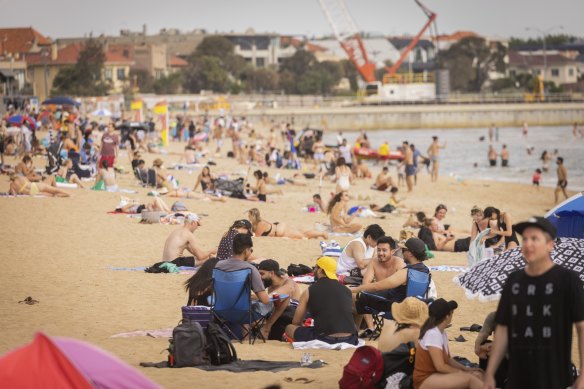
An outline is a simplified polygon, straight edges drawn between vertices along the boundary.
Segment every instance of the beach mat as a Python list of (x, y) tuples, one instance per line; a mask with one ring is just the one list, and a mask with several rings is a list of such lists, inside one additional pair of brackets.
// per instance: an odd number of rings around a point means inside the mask
[[(326, 363), (321, 360), (314, 361), (308, 365), (303, 365), (299, 362), (287, 361), (248, 360), (247, 360), (238, 360), (238, 361), (226, 364), (218, 365), (206, 365), (192, 366), (195, 368), (207, 371), (227, 371), (235, 373), (265, 371), (274, 373), (288, 370), (296, 368), (308, 368), (313, 369), (323, 367)], [(144, 367), (169, 368), (167, 360), (158, 363), (150, 362), (141, 362), (140, 366)]]
[[(196, 273), (197, 268), (193, 267), (189, 267), (183, 266), (182, 267), (178, 267), (179, 271), (178, 273), (155, 273), (158, 274), (182, 274), (191, 275)], [(140, 271), (144, 272), (144, 270), (148, 267), (142, 266), (138, 267), (110, 267), (109, 270), (120, 271)]]

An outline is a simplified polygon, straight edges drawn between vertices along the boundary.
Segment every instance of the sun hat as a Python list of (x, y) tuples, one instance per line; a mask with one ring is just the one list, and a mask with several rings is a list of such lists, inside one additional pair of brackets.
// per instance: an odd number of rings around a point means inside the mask
[(335, 259), (331, 257), (327, 256), (322, 256), (317, 260), (316, 264), (319, 268), (323, 269), (327, 277), (334, 280), (337, 280), (336, 271), (337, 267), (337, 263)]
[(413, 297), (408, 297), (399, 303), (393, 303), (391, 307), (391, 312), (395, 321), (400, 324), (412, 324), (421, 327), (428, 318), (428, 305), (417, 298)]
[(157, 166), (158, 167), (162, 166), (164, 162), (159, 158), (158, 158), (153, 161), (153, 166)]

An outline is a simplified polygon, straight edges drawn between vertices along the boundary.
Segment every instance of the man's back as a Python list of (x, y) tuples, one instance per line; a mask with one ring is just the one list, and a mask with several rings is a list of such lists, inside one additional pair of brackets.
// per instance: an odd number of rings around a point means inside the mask
[(309, 296), (307, 308), (314, 319), (315, 335), (327, 335), (339, 333), (356, 333), (356, 330), (352, 314), (352, 295), (349, 289), (335, 280), (324, 278), (318, 281), (309, 287)]
[(251, 273), (251, 284), (252, 290), (256, 293), (260, 292), (265, 290), (265, 288), (259, 272), (256, 267), (248, 262), (241, 260), (230, 258), (231, 259), (220, 260), (215, 266), (216, 269), (222, 270), (228, 272), (232, 271), (236, 271), (246, 269), (250, 269)]
[(167, 261), (171, 261), (181, 256), (187, 247), (189, 238), (187, 234), (193, 235), (184, 228), (181, 228), (174, 231), (168, 236), (164, 247), (162, 260)]
[(584, 292), (582, 283), (576, 273), (556, 265), (542, 275), (531, 277), (523, 270), (516, 271), (510, 275), (504, 288), (496, 316), (496, 323), (507, 326), (510, 376), (509, 388), (533, 388), (564, 389), (570, 385), (570, 373), (572, 330), (573, 323), (584, 321)]

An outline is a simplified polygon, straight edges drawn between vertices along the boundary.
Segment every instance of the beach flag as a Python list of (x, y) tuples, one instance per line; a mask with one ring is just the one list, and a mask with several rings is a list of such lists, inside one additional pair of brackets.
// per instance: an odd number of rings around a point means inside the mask
[(158, 116), (158, 120), (161, 124), (161, 134), (162, 144), (167, 147), (169, 140), (169, 120), (170, 122), (168, 107), (167, 103), (163, 101), (155, 105), (153, 110), (154, 114)]

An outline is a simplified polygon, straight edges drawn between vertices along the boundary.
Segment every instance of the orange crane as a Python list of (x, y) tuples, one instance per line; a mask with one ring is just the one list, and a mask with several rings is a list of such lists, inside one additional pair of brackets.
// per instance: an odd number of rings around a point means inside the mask
[[(348, 10), (343, 0), (318, 0), (337, 39), (349, 58), (356, 68), (363, 79), (368, 83), (372, 83), (376, 81), (375, 72), (376, 67), (374, 63), (369, 61), (366, 49), (357, 27)], [(437, 15), (426, 7), (418, 0), (414, 0), (426, 15), (428, 20), (418, 34), (414, 37), (403, 51), (397, 62), (390, 67), (386, 66), (387, 74), (391, 76), (395, 74), (412, 49), (416, 46), (421, 37), (436, 20)]]

